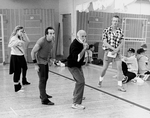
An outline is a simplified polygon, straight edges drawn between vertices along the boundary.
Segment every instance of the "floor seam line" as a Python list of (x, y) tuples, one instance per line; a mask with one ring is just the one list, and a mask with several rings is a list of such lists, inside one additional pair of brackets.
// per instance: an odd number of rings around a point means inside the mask
[[(125, 99), (117, 96), (105, 91), (99, 89), (87, 84), (84, 85), (88, 87), (96, 90), (106, 94), (116, 98), (126, 102), (136, 106), (146, 110), (149, 111), (150, 111), (150, 108), (148, 108), (139, 104), (133, 102)], [(63, 75), (50, 70), (48, 71), (50, 72), (63, 77), (75, 82), (73, 79)]]

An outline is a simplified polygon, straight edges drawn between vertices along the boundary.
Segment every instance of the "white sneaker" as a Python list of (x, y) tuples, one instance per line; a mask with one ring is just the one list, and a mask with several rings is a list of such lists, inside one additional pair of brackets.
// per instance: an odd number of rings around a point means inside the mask
[(125, 88), (122, 86), (118, 86), (118, 90), (122, 92), (126, 92)]
[(100, 89), (102, 86), (102, 81), (99, 81), (98, 86)]
[(145, 82), (148, 78), (149, 76), (147, 73), (146, 75), (144, 75), (143, 79)]
[(101, 77), (100, 75), (99, 80), (99, 81), (103, 81), (104, 77)]
[(84, 106), (80, 104), (72, 104), (72, 108), (75, 109), (85, 109), (85, 106)]
[(19, 93), (17, 94), (22, 93), (24, 92), (24, 90), (20, 90), (16, 92)]

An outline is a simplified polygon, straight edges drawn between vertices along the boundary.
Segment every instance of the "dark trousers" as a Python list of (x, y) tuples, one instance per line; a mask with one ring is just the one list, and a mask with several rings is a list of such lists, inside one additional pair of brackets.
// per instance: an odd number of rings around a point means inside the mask
[(85, 80), (82, 68), (74, 67), (69, 68), (71, 67), (68, 67), (68, 68), (72, 75), (76, 83), (75, 82), (75, 86), (73, 94), (74, 98), (73, 99), (73, 103), (77, 104), (81, 104), (82, 102), (83, 95), (84, 91)]
[(150, 74), (150, 71), (148, 71), (143, 74)]
[(38, 77), (39, 75), (39, 87), (40, 97), (42, 102), (47, 99), (49, 99), (47, 97), (46, 90), (46, 86), (48, 78), (48, 73), (49, 71), (48, 64), (46, 65), (42, 64), (38, 64), (39, 68)]
[(19, 69), (14, 72), (13, 81), (15, 82), (19, 82), (21, 73), (22, 73), (22, 83), (26, 83), (27, 81), (26, 75), (27, 71), (27, 69), (25, 68), (20, 69), (22, 68)]
[(136, 76), (136, 74), (132, 72), (129, 72), (128, 69), (127, 64), (124, 62), (122, 62), (122, 69), (124, 76), (127, 76), (128, 78), (127, 82), (131, 81), (130, 80), (135, 78)]
[(17, 55), (11, 55), (10, 62), (10, 67), (9, 74), (15, 74), (13, 76), (13, 80), (16, 84), (17, 83), (20, 81), (20, 76), (22, 72), (22, 83), (26, 83), (27, 82), (26, 78), (27, 68), (28, 70), (27, 65), (27, 63), (25, 58), (24, 55), (19, 56)]

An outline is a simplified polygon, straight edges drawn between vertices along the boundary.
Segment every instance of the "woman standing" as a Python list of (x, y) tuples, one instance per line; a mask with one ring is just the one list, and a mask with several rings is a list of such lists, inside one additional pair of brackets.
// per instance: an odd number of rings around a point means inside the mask
[(14, 74), (13, 76), (14, 86), (15, 92), (19, 92), (17, 91), (21, 90), (20, 77), (22, 71), (22, 85), (27, 85), (31, 84), (27, 81), (26, 75), (27, 69), (27, 64), (26, 60), (24, 56), (25, 53), (24, 52), (23, 46), (25, 42), (30, 42), (30, 41), (22, 26), (16, 26), (13, 32), (12, 32), (8, 46), (9, 47), (11, 48), (10, 66), (9, 74)]

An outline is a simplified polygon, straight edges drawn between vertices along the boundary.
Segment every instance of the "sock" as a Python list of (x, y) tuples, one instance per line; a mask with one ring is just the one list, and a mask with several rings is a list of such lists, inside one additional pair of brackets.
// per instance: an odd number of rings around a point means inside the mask
[(14, 85), (16, 85), (20, 84), (20, 80), (19, 82), (14, 82)]
[(103, 81), (104, 78), (100, 76), (99, 79), (99, 81)]
[(121, 86), (122, 86), (122, 81), (118, 81), (118, 85)]

